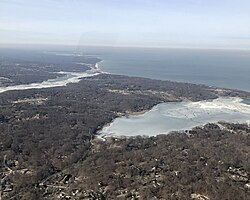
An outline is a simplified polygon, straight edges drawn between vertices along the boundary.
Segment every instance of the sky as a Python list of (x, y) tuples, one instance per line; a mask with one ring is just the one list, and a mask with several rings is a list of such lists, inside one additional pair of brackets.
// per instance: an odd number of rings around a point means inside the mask
[(48, 44), (71, 45), (124, 46), (155, 47), (176, 47), (199, 48), (227, 48), (231, 49), (238, 48), (250, 49), (250, 0), (41, 0), (0, 0), (0, 44)]

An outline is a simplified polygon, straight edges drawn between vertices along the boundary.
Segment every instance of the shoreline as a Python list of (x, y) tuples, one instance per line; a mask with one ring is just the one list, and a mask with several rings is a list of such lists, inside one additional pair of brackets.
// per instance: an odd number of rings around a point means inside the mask
[(4, 87), (0, 87), (0, 93), (3, 93), (8, 91), (19, 90), (38, 89), (49, 88), (65, 86), (70, 83), (77, 83), (81, 81), (83, 79), (82, 78), (94, 76), (104, 73), (104, 72), (98, 70), (98, 68), (96, 68), (97, 62), (95, 65), (91, 64), (91, 66), (88, 66), (89, 68), (90, 69), (83, 72), (65, 72), (67, 71), (52, 72), (60, 75), (60, 74), (65, 76), (58, 76), (57, 78), (51, 79), (46, 80), (39, 83), (35, 83), (25, 84), (16, 85)]
[[(65, 86), (70, 83), (77, 83), (81, 81), (83, 77), (89, 77), (98, 75), (103, 74), (110, 74), (108, 73), (103, 71), (100, 67), (100, 63), (104, 61), (103, 59), (99, 58), (101, 60), (94, 64), (80, 63), (75, 63), (77, 64), (86, 66), (90, 69), (83, 71), (85, 72), (66, 72), (62, 71), (58, 72), (54, 72), (54, 73), (66, 75), (62, 77), (58, 77), (55, 79), (49, 79), (40, 83), (35, 83), (19, 85), (6, 87), (0, 87), (0, 93), (7, 92), (5, 91), (19, 90), (38, 89), (47, 88), (51, 88), (56, 87)], [(118, 116), (110, 122), (106, 124), (105, 124), (99, 129), (95, 132), (95, 135), (100, 138), (104, 138), (101, 135), (102, 130), (106, 128), (111, 127), (114, 121), (117, 119), (126, 117), (127, 118), (135, 116), (141, 116), (152, 111), (155, 107), (161, 104), (162, 103), (159, 103), (155, 105), (148, 109), (137, 111), (127, 111), (123, 113), (117, 113)], [(221, 96), (218, 94), (217, 99)], [(212, 87), (216, 89), (218, 87)], [(229, 91), (233, 91), (235, 90), (231, 90)], [(112, 134), (111, 132), (111, 136), (112, 138)]]
[[(137, 112), (128, 112), (114, 119), (110, 122), (105, 124), (103, 127), (96, 131), (97, 138), (104, 140), (109, 137), (119, 138), (123, 137), (127, 137), (146, 136), (148, 137), (171, 133), (172, 132), (183, 132), (191, 130), (196, 127), (202, 127), (209, 123), (217, 123), (221, 122), (236, 123), (243, 123), (250, 124), (250, 118), (247, 117), (250, 112), (250, 105), (244, 102), (245, 98), (235, 97), (219, 97), (212, 101), (206, 100), (195, 102), (178, 102), (184, 105), (182, 106), (187, 106), (187, 113), (180, 114), (182, 113), (177, 108), (177, 111), (170, 108), (166, 110), (163, 108), (159, 108), (159, 106), (171, 106), (167, 103), (161, 103), (154, 106), (150, 109)], [(181, 124), (187, 124), (186, 127), (176, 128), (179, 127), (178, 116), (176, 116), (177, 119), (174, 120), (176, 124), (173, 124), (169, 127), (166, 125), (166, 130), (162, 130), (157, 133), (152, 134), (148, 134), (145, 128), (142, 130), (144, 134), (137, 133), (137, 127), (143, 123), (144, 123), (146, 127), (148, 123), (142, 121), (143, 119), (146, 120), (149, 116), (151, 122), (155, 117), (149, 115), (155, 114), (149, 112), (158, 112), (161, 110), (162, 113), (168, 112), (172, 113), (171, 115), (169, 120), (165, 119), (164, 121), (171, 121), (171, 116), (173, 113), (178, 114), (185, 117), (179, 118), (181, 119), (190, 121)], [(201, 111), (196, 111), (195, 108), (199, 108), (204, 111), (201, 116)], [(124, 131), (124, 127), (130, 127), (128, 131)], [(136, 127), (132, 130), (133, 134), (130, 134), (132, 126)], [(162, 121), (160, 116), (157, 115), (159, 119), (156, 121)], [(204, 119), (198, 122), (195, 118)], [(211, 116), (206, 120), (206, 115)], [(216, 120), (210, 119), (212, 115), (212, 118), (217, 118)], [(225, 116), (221, 116), (222, 114), (222, 110)], [(138, 121), (138, 126), (134, 122)], [(194, 113), (198, 113), (197, 117)], [(153, 125), (149, 125), (151, 129)], [(235, 113), (237, 109), (239, 112)], [(176, 118), (173, 115), (173, 119)], [(157, 124), (158, 122), (154, 123)]]
[(146, 76), (135, 76), (120, 74), (116, 74), (108, 72), (103, 71), (100, 66), (99, 64), (103, 62), (105, 62), (105, 60), (99, 57), (96, 57), (102, 60), (98, 62), (95, 65), (97, 64), (97, 69), (104, 73), (102, 74), (107, 74), (123, 76), (131, 77), (144, 78), (154, 80), (163, 81), (167, 81), (186, 84), (198, 85), (210, 87), (212, 89), (222, 90), (227, 91), (234, 91), (250, 93), (250, 90), (245, 89), (245, 90), (237, 88), (223, 87), (212, 85), (207, 84), (203, 83), (196, 83), (185, 81), (179, 81), (167, 79), (154, 78), (150, 78)]

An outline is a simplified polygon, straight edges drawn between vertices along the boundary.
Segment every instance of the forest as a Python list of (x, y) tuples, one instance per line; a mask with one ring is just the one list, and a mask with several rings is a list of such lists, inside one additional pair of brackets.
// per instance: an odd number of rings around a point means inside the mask
[(50, 89), (35, 89), (20, 91), (11, 91), (0, 94), (0, 135), (1, 191), (2, 199), (144, 199), (148, 197), (158, 199), (233, 199), (247, 199), (249, 195), (249, 126), (243, 125), (224, 124), (225, 130), (220, 129), (214, 125), (209, 125), (202, 128), (198, 128), (186, 133), (175, 133), (149, 138), (138, 137), (134, 138), (109, 138), (105, 142), (95, 137), (97, 131), (116, 117), (132, 112), (137, 112), (149, 109), (160, 102), (181, 101), (186, 99), (194, 101), (217, 98), (219, 96), (231, 96), (250, 97), (249, 93), (239, 91), (209, 87), (202, 85), (153, 80), (149, 79), (105, 74), (82, 79), (79, 83)]

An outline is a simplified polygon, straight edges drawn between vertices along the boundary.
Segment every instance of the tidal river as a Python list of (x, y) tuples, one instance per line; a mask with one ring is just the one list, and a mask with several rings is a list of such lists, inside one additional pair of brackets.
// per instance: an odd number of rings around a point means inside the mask
[(7, 92), (5, 91), (20, 90), (34, 89), (49, 88), (61, 86), (65, 86), (69, 83), (78, 83), (81, 79), (81, 78), (93, 76), (100, 74), (101, 73), (97, 70), (93, 68), (84, 72), (79, 73), (73, 72), (57, 72), (58, 74), (62, 74), (65, 76), (58, 77), (54, 79), (50, 79), (46, 81), (40, 82), (42, 83), (35, 83), (19, 85), (3, 87), (0, 87), (0, 93)]

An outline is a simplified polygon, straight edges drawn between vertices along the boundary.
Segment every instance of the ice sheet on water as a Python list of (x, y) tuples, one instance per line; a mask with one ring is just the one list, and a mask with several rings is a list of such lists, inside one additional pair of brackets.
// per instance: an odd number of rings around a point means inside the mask
[(224, 121), (235, 123), (250, 123), (250, 105), (244, 103), (243, 99), (239, 98), (221, 98), (206, 101), (192, 102), (163, 103), (156, 106), (151, 110), (144, 114), (135, 116), (121, 117), (116, 119), (110, 124), (104, 127), (100, 132), (100, 137), (111, 136), (131, 136), (142, 135), (153, 136), (158, 134), (167, 133), (172, 131), (187, 130), (193, 127), (203, 125), (207, 123), (213, 122)]

